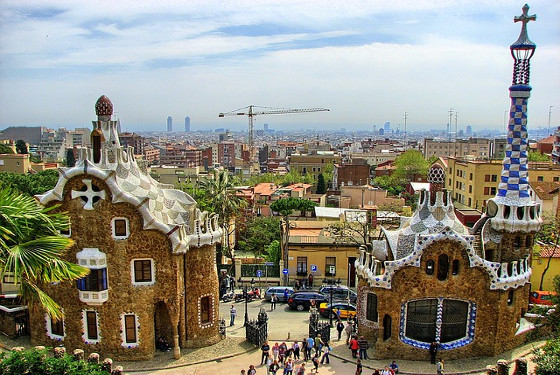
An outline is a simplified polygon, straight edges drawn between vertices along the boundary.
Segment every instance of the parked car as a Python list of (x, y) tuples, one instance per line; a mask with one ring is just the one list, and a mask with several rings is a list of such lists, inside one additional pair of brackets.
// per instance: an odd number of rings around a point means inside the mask
[(318, 291), (330, 298), (330, 294), (332, 289), (333, 296), (333, 300), (341, 300), (348, 301), (355, 304), (357, 300), (357, 293), (345, 286), (326, 285), (321, 287)]
[(288, 295), (291, 295), (294, 291), (293, 287), (284, 286), (280, 286), (276, 287), (270, 287), (265, 291), (264, 298), (266, 301), (270, 301), (273, 294), (277, 296), (278, 297), (278, 301), (281, 301), (286, 302), (284, 295), (285, 290), (288, 289)]
[(320, 303), (328, 301), (328, 297), (321, 293), (316, 291), (297, 291), (290, 296), (288, 300), (288, 304), (290, 307), (299, 311), (302, 311), (310, 308), (311, 304), (311, 300), (314, 300), (318, 307)]
[(345, 319), (349, 317), (354, 317), (356, 314), (356, 306), (353, 304), (345, 302), (336, 302), (331, 305), (326, 302), (320, 304), (319, 311), (321, 315), (327, 318), (332, 314), (333, 318), (337, 318), (338, 316), (337, 311), (340, 311), (340, 318)]
[(552, 305), (554, 304), (552, 298), (552, 297), (556, 295), (556, 293), (555, 292), (547, 291), (541, 291), (537, 290), (535, 291), (531, 291), (530, 296), (530, 303), (542, 305)]

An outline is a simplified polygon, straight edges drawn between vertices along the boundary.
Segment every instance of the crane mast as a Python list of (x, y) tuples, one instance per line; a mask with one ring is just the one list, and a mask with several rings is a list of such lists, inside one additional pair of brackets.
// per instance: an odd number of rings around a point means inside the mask
[[(251, 160), (253, 159), (253, 145), (254, 141), (253, 134), (254, 121), (254, 117), (258, 115), (276, 115), (298, 113), (316, 112), (329, 111), (329, 109), (321, 108), (286, 109), (280, 108), (260, 107), (252, 105), (247, 106), (239, 109), (228, 112), (222, 113), (218, 113), (220, 118), (228, 116), (248, 116), (249, 121), (248, 138), (249, 151)], [(260, 110), (257, 108), (263, 108)]]

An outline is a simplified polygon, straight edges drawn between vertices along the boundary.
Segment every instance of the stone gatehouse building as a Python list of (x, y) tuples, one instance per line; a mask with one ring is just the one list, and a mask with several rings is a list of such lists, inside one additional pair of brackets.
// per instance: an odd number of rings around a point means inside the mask
[[(522, 16), (515, 19), (524, 23), (519, 38), (510, 48), (515, 61), (512, 85), (509, 89), (511, 101), (506, 150), (500, 178), (496, 180), (496, 196), (487, 200), (485, 213), (472, 228), (466, 228), (456, 219), (451, 194), (443, 189), (447, 177), (441, 165), (433, 164), (429, 172), (430, 191), (421, 191), (417, 208), (412, 217), (402, 221), (399, 229), (394, 231), (382, 229), (383, 238), (372, 243), (371, 249), (362, 249), (355, 266), (359, 276), (358, 301), (359, 332), (374, 340), (376, 355), (381, 358), (429, 359), (429, 345), (435, 341), (439, 346), (439, 355), (446, 359), (496, 355), (521, 344), (533, 325), (523, 317), (528, 310), (531, 269), (531, 256), (535, 233), (539, 230), (542, 221), (540, 204), (530, 199), (528, 180), (527, 104), (531, 89), (529, 85), (529, 61), (536, 47), (528, 38), (526, 23), (536, 18), (527, 14), (528, 6), (524, 5)], [(450, 174), (459, 172), (449, 169)]]
[(205, 346), (220, 341), (218, 318), (219, 311), (218, 284), (215, 262), (215, 247), (222, 233), (217, 223), (217, 216), (200, 211), (195, 202), (188, 194), (153, 180), (134, 160), (132, 148), (120, 147), (115, 120), (111, 121), (113, 106), (107, 96), (101, 96), (95, 105), (97, 121), (93, 121), (92, 147), (82, 149), (75, 167), (61, 168), (58, 182), (54, 189), (36, 198), (46, 206), (59, 205), (55, 210), (68, 212), (71, 224), (69, 232), (62, 234), (74, 239), (74, 244), (65, 257), (91, 270), (89, 275), (75, 282), (48, 286), (48, 292), (64, 309), (65, 319), (54, 323), (37, 304), (31, 307), (30, 314), (31, 339), (34, 344), (80, 348), (87, 352), (95, 352), (121, 360), (138, 360), (153, 357), (156, 339), (163, 338), (173, 349), (175, 358), (180, 358), (180, 348)]

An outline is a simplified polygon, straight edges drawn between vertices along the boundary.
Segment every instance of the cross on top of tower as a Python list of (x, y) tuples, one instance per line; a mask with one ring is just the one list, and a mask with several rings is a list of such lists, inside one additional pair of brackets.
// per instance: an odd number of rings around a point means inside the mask
[(527, 23), (530, 21), (536, 21), (536, 14), (528, 15), (529, 6), (526, 4), (522, 7), (523, 12), (521, 16), (514, 16), (514, 22), (522, 22), (522, 27), (521, 32), (518, 39), (511, 47), (512, 48), (527, 47), (531, 47), (535, 45), (529, 38), (527, 32)]

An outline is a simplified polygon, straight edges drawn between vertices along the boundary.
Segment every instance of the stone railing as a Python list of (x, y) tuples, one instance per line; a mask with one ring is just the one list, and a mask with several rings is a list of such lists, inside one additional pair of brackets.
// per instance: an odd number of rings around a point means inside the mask
[(507, 289), (511, 287), (516, 287), (524, 284), (528, 282), (532, 273), (529, 256), (526, 257), (526, 258), (510, 262), (503, 262), (501, 263), (484, 260), (484, 263), (490, 271), (491, 281), (491, 289)]

